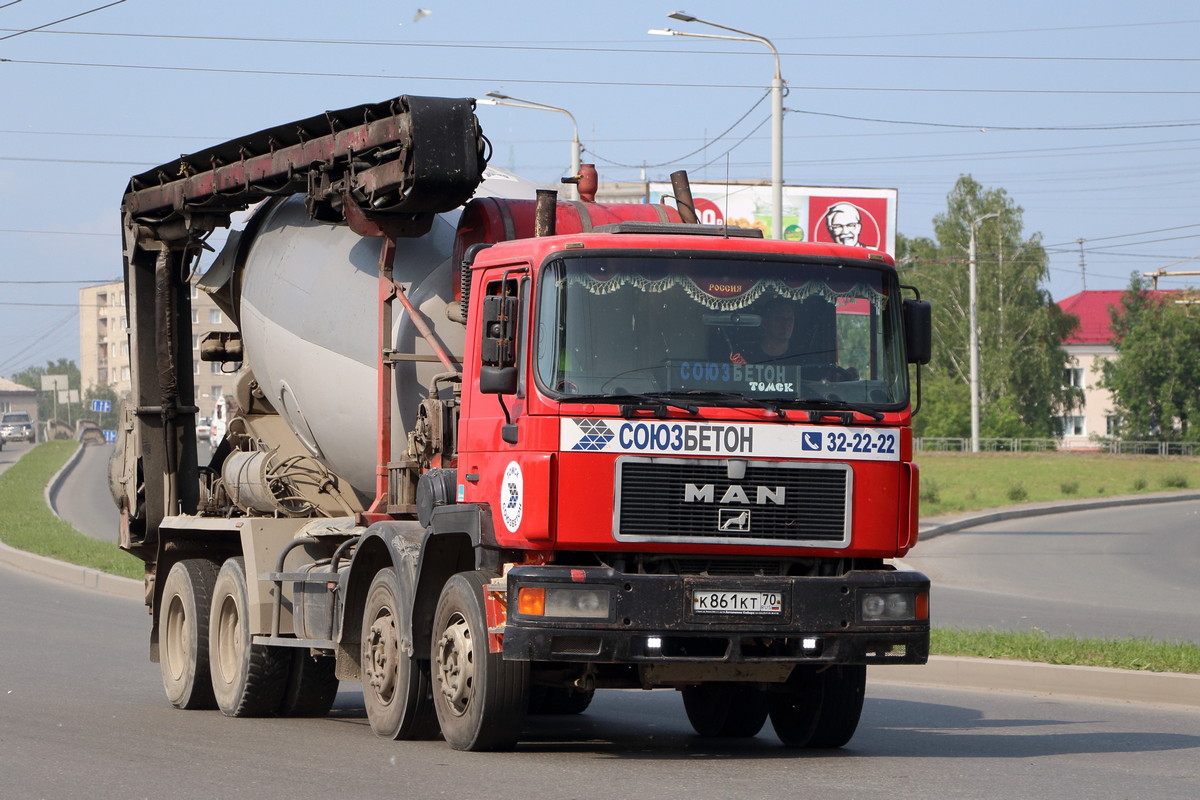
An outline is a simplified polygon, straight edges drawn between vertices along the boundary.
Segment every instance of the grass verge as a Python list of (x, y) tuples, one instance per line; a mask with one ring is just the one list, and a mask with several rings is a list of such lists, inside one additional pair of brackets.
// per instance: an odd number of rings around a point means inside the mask
[(1102, 453), (921, 453), (914, 457), (921, 471), (921, 517), (1029, 503), (1139, 494), (1200, 488), (1200, 457), (1127, 456)]
[(1051, 637), (1038, 630), (1022, 632), (969, 631), (960, 629), (934, 629), (931, 634), (931, 652), (936, 655), (959, 656), (1015, 660), (1064, 665), (1089, 666), (1155, 672), (1200, 673), (1200, 646), (1181, 642), (1164, 643), (1141, 639), (1082, 639), (1074, 637)]
[(51, 478), (65, 463), (79, 445), (73, 440), (47, 441), (33, 448), (0, 476), (0, 541), (14, 548), (117, 575), (142, 580), (143, 566), (141, 561), (119, 549), (115, 543), (96, 540), (81, 534), (51, 511), (44, 501), (44, 491)]

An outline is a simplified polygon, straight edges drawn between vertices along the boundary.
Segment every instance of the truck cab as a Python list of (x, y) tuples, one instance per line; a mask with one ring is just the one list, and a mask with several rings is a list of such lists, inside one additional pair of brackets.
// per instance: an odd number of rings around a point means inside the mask
[[(464, 386), (456, 488), (457, 503), (490, 508), (497, 546), (545, 554), (548, 566), (515, 566), (507, 572), (508, 609), (503, 648), (506, 657), (614, 663), (638, 663), (643, 684), (674, 685), (694, 679), (703, 663), (711, 680), (756, 672), (767, 681), (781, 663), (922, 662), (927, 655), (928, 583), (921, 575), (890, 572), (883, 560), (902, 556), (915, 543), (917, 471), (911, 457), (908, 349), (924, 346), (905, 339), (923, 307), (903, 297), (890, 258), (858, 248), (780, 243), (698, 226), (623, 223), (596, 232), (501, 243), (478, 253), (471, 265), (472, 310), (465, 363), (479, 365), (479, 380)], [(786, 339), (786, 347), (765, 353), (761, 342), (769, 336)], [(543, 605), (524, 604), (525, 594), (544, 597)]]

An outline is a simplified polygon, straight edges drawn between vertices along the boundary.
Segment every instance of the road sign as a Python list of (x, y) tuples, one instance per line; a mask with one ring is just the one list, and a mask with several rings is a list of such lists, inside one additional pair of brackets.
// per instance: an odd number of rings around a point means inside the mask
[(107, 413), (111, 411), (111, 401), (107, 400), (93, 400), (91, 403), (90, 410), (94, 412)]

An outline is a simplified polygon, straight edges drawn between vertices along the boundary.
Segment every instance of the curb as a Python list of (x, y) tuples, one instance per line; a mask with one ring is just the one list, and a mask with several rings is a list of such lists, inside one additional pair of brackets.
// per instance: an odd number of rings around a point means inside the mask
[(145, 601), (144, 587), (141, 582), (20, 550), (0, 543), (0, 562), (16, 568), (76, 586), (140, 601)]
[(927, 665), (895, 665), (870, 673), (870, 681), (879, 683), (947, 687), (1074, 697), (1123, 702), (1172, 705), (1200, 709), (1200, 675), (1150, 672), (1106, 668), (959, 657), (931, 656)]
[(72, 455), (51, 478), (44, 489), (43, 495), (47, 506), (54, 515), (61, 518), (56, 508), (56, 499), (61, 486), (71, 471), (81, 460), (85, 445), (80, 443)]
[[(145, 590), (142, 582), (126, 578), (17, 549), (0, 542), (0, 563), (35, 574), (71, 585), (145, 602)], [(59, 516), (55, 502), (56, 495), (70, 472), (78, 463), (82, 456), (85, 445), (81, 443), (72, 455), (49, 481), (42, 495), (49, 509), (55, 516)]]
[(944, 534), (994, 522), (1078, 511), (1177, 502), (1200, 499), (1200, 491), (1184, 491), (1118, 496), (1110, 498), (1042, 503), (1011, 507), (992, 511), (968, 512), (960, 516), (948, 516), (930, 518), (919, 523), (918, 541), (935, 537)]

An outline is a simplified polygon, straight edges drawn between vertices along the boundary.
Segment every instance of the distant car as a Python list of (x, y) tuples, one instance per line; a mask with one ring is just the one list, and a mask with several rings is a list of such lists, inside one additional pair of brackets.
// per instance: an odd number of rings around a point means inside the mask
[(17, 441), (36, 442), (36, 425), (28, 412), (8, 412), (0, 416), (0, 435), (6, 442)]
[(211, 431), (211, 419), (207, 417), (203, 417), (198, 420), (196, 424), (196, 436), (199, 441), (207, 441), (210, 439)]

